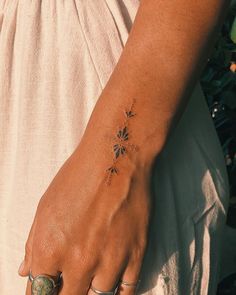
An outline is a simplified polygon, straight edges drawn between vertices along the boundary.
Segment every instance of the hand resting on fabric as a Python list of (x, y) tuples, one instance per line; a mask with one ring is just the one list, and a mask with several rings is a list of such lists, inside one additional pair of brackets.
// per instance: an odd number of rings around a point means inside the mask
[[(167, 1), (146, 0), (141, 2), (136, 17), (123, 52), (106, 86), (97, 102), (79, 146), (58, 172), (39, 202), (33, 225), (26, 246), (25, 262), (19, 274), (27, 277), (31, 268), (33, 275), (45, 273), (52, 275), (62, 271), (63, 285), (60, 295), (94, 294), (89, 288), (91, 281), (95, 288), (106, 291), (112, 290), (120, 278), (129, 282), (137, 282), (147, 241), (147, 232), (150, 216), (151, 200), (148, 189), (151, 167), (156, 155), (161, 152), (171, 131), (182, 113), (203, 68), (220, 25), (231, 1), (213, 0), (185, 1), (181, 0)], [(130, 118), (128, 130), (129, 134), (128, 145), (123, 124), (123, 111), (128, 111), (134, 97), (136, 99), (135, 116)], [(111, 184), (107, 186), (104, 181), (107, 167), (112, 174)], [(119, 294), (134, 294), (134, 288), (123, 287)], [(114, 170), (111, 150), (118, 158)], [(122, 141), (115, 146), (114, 138), (118, 133)], [(30, 295), (30, 282), (28, 282), (26, 294)], [(132, 149), (132, 144), (138, 147), (138, 150)]]
[[(93, 146), (96, 142), (91, 140), (90, 148), (82, 144), (63, 165), (42, 197), (38, 206), (34, 222), (26, 247), (25, 265), (20, 275), (28, 275), (30, 267), (33, 275), (45, 273), (56, 276), (58, 272), (62, 272), (63, 278), (63, 284), (60, 294), (66, 295), (73, 294), (87, 294), (91, 282), (99, 290), (112, 290), (121, 278), (129, 282), (137, 282), (145, 247), (150, 205), (150, 198), (147, 191), (148, 175), (124, 158), (116, 164), (120, 172), (117, 177), (113, 177), (111, 185), (107, 186), (104, 181), (104, 169), (110, 161), (104, 161), (101, 156), (104, 152), (104, 146), (97, 148), (95, 154)], [(125, 293), (130, 294), (133, 288), (126, 288)], [(27, 294), (31, 294), (30, 287), (30, 282), (28, 282)]]

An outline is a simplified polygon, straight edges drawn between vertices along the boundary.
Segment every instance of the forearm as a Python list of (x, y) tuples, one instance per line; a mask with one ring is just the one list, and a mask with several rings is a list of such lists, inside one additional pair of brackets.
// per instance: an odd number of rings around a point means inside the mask
[(156, 0), (142, 0), (140, 4), (135, 20), (124, 49), (118, 62), (107, 84), (97, 102), (87, 126), (84, 138), (90, 141), (94, 139), (97, 144), (102, 146), (105, 158), (112, 160), (110, 151), (113, 147), (113, 142), (108, 138), (116, 136), (119, 126), (123, 125), (125, 118), (123, 111), (129, 109), (134, 97), (136, 101), (133, 108), (135, 115), (129, 121), (128, 131), (130, 144), (134, 144), (138, 147), (138, 151), (126, 150), (127, 159), (134, 161), (138, 160), (140, 165), (149, 166), (157, 154), (163, 147), (174, 124), (183, 110), (204, 66), (220, 25), (223, 20), (230, 1), (212, 0), (185, 1), (181, 0), (166, 1)]

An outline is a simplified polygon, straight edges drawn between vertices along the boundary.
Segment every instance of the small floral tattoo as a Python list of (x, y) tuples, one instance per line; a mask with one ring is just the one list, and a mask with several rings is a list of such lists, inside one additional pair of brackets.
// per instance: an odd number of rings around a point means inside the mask
[(119, 171), (116, 165), (116, 161), (117, 162), (119, 157), (127, 154), (129, 150), (132, 151), (137, 151), (138, 147), (135, 145), (128, 142), (130, 138), (129, 123), (130, 118), (134, 117), (137, 114), (133, 112), (133, 108), (134, 104), (136, 101), (134, 98), (133, 101), (129, 109), (124, 111), (125, 119), (123, 126), (119, 127), (115, 137), (111, 137), (114, 141), (113, 148), (112, 147), (113, 158), (113, 162), (111, 166), (107, 169), (106, 170), (107, 175), (106, 176), (106, 185), (110, 185), (112, 176), (116, 174), (119, 174)]

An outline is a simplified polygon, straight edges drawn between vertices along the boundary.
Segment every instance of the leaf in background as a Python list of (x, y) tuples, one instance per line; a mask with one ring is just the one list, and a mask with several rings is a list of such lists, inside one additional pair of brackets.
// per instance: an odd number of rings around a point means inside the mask
[(235, 74), (233, 72), (229, 71), (230, 72), (227, 72), (221, 77), (220, 82), (220, 87), (222, 88), (226, 86), (230, 83), (235, 81)]
[(234, 21), (231, 29), (230, 36), (231, 40), (236, 44), (236, 18), (235, 16)]
[(236, 96), (235, 91), (231, 90), (229, 91), (225, 91), (223, 94), (223, 100), (224, 104), (228, 106), (231, 109), (236, 109)]

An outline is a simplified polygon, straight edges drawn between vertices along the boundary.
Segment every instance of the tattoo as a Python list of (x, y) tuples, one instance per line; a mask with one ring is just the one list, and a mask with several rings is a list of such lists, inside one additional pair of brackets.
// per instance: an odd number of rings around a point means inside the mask
[(113, 164), (107, 169), (106, 170), (107, 175), (106, 178), (106, 185), (110, 185), (112, 176), (119, 173), (119, 171), (116, 165), (116, 161), (117, 162), (119, 157), (128, 154), (128, 150), (133, 151), (138, 151), (138, 147), (135, 145), (128, 142), (130, 137), (129, 126), (129, 120), (137, 114), (133, 112), (133, 108), (134, 104), (136, 101), (134, 98), (133, 101), (129, 109), (124, 111), (125, 119), (123, 126), (119, 127), (115, 137), (111, 137), (115, 142), (113, 145), (112, 152), (114, 156), (113, 159)]

